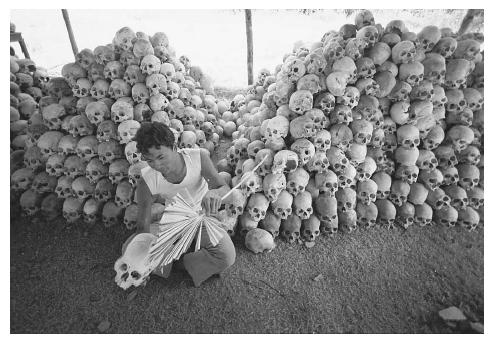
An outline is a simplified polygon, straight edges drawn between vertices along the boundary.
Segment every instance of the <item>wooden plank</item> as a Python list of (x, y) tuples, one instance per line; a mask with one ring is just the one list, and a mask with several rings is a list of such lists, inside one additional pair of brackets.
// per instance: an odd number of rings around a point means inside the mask
[(67, 28), (68, 33), (74, 57), (78, 54), (78, 48), (75, 40), (68, 13), (66, 9), (61, 9), (62, 13), (65, 24)]
[(252, 85), (254, 80), (253, 79), (253, 40), (252, 21), (252, 17), (251, 10), (249, 9), (245, 9), (246, 32), (247, 40), (247, 59), (248, 81), (248, 85)]
[(18, 42), (21, 38), (21, 33), (17, 32), (13, 32), (15, 33), (10, 33), (10, 42)]
[(473, 22), (474, 18), (477, 16), (483, 16), (483, 10), (481, 9), (468, 9), (467, 13), (463, 19), (459, 29), (457, 33), (459, 37), (460, 36), (466, 33), (470, 27)]

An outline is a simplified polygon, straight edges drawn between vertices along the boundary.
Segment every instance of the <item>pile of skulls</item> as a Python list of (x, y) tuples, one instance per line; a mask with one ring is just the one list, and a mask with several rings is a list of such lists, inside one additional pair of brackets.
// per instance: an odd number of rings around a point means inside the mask
[[(339, 229), (348, 232), (361, 228), (381, 226), (386, 228), (436, 225), (474, 230), (483, 220), (483, 56), (480, 50), (481, 36), (470, 34), (458, 38), (450, 29), (427, 26), (418, 33), (409, 31), (402, 20), (393, 20), (383, 27), (375, 22), (371, 11), (363, 10), (356, 15), (355, 24), (345, 24), (337, 31), (326, 32), (320, 41), (307, 46), (299, 44), (287, 54), (272, 74), (266, 70), (260, 71), (255, 85), (249, 87), (246, 95), (237, 95), (230, 105), (238, 126), (233, 134), (233, 144), (228, 150), (226, 158), (218, 163), (220, 174), (231, 185), (237, 184), (243, 176), (247, 176), (233, 204), (226, 205), (226, 215), (230, 218), (229, 233), (233, 236), (237, 231), (243, 236), (253, 229), (261, 228), (290, 242), (303, 241), (313, 242), (321, 234), (333, 236)], [(266, 157), (256, 173), (249, 172)]]
[[(147, 165), (141, 158), (132, 139), (143, 121), (156, 121), (165, 123), (171, 128), (180, 147), (203, 147), (212, 152), (224, 130), (216, 122), (226, 110), (226, 103), (216, 101), (210, 79), (196, 66), (192, 66), (185, 55), (177, 59), (166, 35), (160, 31), (149, 37), (141, 32), (134, 33), (129, 27), (123, 27), (115, 35), (112, 44), (97, 47), (92, 51), (84, 48), (76, 57), (76, 61), (62, 67), (62, 77), (50, 77), (30, 60), (12, 56), (10, 61), (11, 121), (11, 187), (14, 195), (20, 195), (20, 204), (26, 215), (33, 215), (40, 211), (49, 219), (62, 215), (70, 223), (82, 219), (91, 224), (101, 217), (107, 227), (123, 221), (129, 230), (136, 226), (137, 210), (134, 188), (143, 168)], [(155, 220), (162, 214), (163, 204), (156, 203), (153, 208)]]

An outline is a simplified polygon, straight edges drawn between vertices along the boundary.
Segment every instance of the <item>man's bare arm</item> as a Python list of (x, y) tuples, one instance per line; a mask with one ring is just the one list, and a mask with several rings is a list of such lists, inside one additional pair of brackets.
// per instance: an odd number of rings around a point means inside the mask
[(230, 188), (222, 177), (218, 173), (211, 160), (208, 151), (204, 149), (201, 149), (201, 174), (207, 182), (209, 190), (215, 189), (219, 192), (221, 196), (225, 195), (230, 189)]
[(151, 208), (153, 201), (153, 197), (145, 181), (142, 178), (138, 181), (135, 196), (136, 194), (137, 199), (138, 210), (137, 223), (137, 233), (150, 232), (151, 216)]

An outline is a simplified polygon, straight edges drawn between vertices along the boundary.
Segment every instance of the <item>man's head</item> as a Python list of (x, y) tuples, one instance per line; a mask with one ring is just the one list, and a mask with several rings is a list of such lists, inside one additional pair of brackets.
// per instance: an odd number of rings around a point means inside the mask
[(176, 153), (175, 145), (175, 136), (168, 126), (159, 122), (144, 122), (138, 130), (134, 138), (136, 142), (138, 151), (142, 154), (144, 160), (153, 168), (165, 174), (172, 168), (174, 158)]

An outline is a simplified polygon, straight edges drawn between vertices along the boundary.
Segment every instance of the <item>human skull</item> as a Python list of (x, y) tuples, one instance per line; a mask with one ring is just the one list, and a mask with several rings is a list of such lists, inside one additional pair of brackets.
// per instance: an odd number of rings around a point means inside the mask
[(355, 110), (363, 118), (367, 120), (372, 120), (374, 116), (379, 109), (379, 102), (377, 98), (373, 96), (369, 95), (361, 95), (359, 102)]
[(329, 114), (334, 109), (335, 105), (335, 100), (336, 102), (335, 96), (328, 92), (321, 92), (315, 98), (313, 107), (321, 109), (325, 114)]
[(383, 199), (387, 199), (390, 195), (391, 194), (392, 178), (386, 173), (382, 171), (378, 171), (372, 175), (371, 179), (375, 182), (377, 186), (376, 197), (377, 200)]
[(480, 43), (477, 41), (473, 39), (463, 39), (457, 41), (457, 46), (453, 54), (454, 59), (455, 58), (460, 58), (472, 61), (474, 60), (480, 51)]
[(122, 147), (116, 141), (111, 139), (110, 141), (100, 143), (98, 146), (97, 152), (99, 156), (99, 159), (105, 164), (109, 164), (113, 162), (115, 160), (119, 158), (124, 157), (124, 155)]
[(337, 175), (331, 170), (328, 170), (324, 172), (319, 172), (315, 174), (314, 181), (315, 186), (319, 189), (320, 194), (325, 194), (325, 195), (334, 197), (339, 188), (338, 179)]
[(419, 149), (417, 148), (409, 148), (401, 146), (399, 146), (395, 151), (394, 155), (395, 157), (396, 162), (401, 165), (405, 165), (409, 166), (411, 165), (415, 165), (417, 160), (419, 156)]
[(372, 203), (366, 205), (360, 202), (358, 202), (356, 206), (357, 223), (357, 227), (368, 228), (374, 228), (378, 214), (378, 210), (376, 204)]
[(475, 188), (479, 184), (480, 180), (480, 172), (479, 168), (473, 165), (467, 164), (459, 164), (457, 167), (458, 173), (460, 178), (458, 183), (463, 189), (468, 190)]
[(335, 106), (334, 110), (330, 113), (329, 118), (330, 116), (330, 122), (333, 124), (342, 124), (340, 123), (348, 124), (353, 121), (353, 116), (351, 108), (349, 106), (340, 104)]
[(51, 104), (47, 106), (42, 110), (42, 115), (44, 123), (51, 130), (57, 130), (61, 128), (61, 120), (66, 114), (65, 109), (62, 105), (58, 104)]
[(304, 114), (304, 112), (309, 110), (313, 108), (313, 96), (311, 92), (307, 90), (298, 90), (291, 95), (289, 102), (289, 108), (294, 112), (298, 114)]
[(474, 134), (472, 129), (466, 126), (462, 125), (456, 125), (451, 127), (447, 133), (446, 138), (451, 142), (453, 147), (456, 152), (460, 152), (467, 148), (474, 140)]
[(140, 123), (134, 120), (128, 120), (121, 122), (118, 126), (118, 132), (120, 139), (120, 143), (122, 144), (126, 144), (132, 141), (132, 140), (136, 134), (137, 131), (140, 127)]
[(281, 225), (281, 230), (280, 234), (287, 242), (292, 243), (293, 243), (299, 239), (301, 230), (301, 221), (298, 216), (294, 215), (289, 215), (286, 219), (282, 219), (284, 220)]
[(111, 139), (116, 141), (118, 138), (116, 124), (111, 120), (104, 120), (98, 125), (97, 130), (97, 137), (96, 135), (97, 140), (101, 143), (110, 141)]
[(457, 47), (458, 42), (455, 38), (451, 37), (442, 37), (436, 44), (432, 51), (439, 54), (445, 58), (450, 58), (454, 53)]
[(413, 42), (406, 40), (401, 41), (392, 47), (391, 51), (391, 55), (392, 59), (395, 64), (405, 64), (414, 61), (415, 56), (416, 52)]
[(271, 118), (267, 125), (265, 136), (265, 137), (269, 139), (280, 138), (284, 138), (287, 136), (289, 129), (289, 122), (287, 118), (283, 116), (276, 116), (272, 118)]
[(271, 202), (271, 207), (274, 213), (275, 214), (282, 219), (286, 219), (291, 215), (292, 211), (293, 196), (287, 191), (286, 190), (282, 190), (278, 196), (278, 198), (273, 202)]
[(360, 163), (356, 168), (356, 180), (360, 182), (364, 181), (368, 179), (373, 175), (377, 168), (376, 162), (370, 156), (366, 156), (364, 160), (364, 162)]
[(58, 149), (59, 140), (63, 137), (63, 133), (59, 131), (47, 131), (38, 138), (37, 142), (37, 146), (39, 149), (43, 158), (47, 159), (48, 157), (57, 153)]
[(85, 114), (80, 114), (82, 115), (77, 115), (73, 117), (69, 120), (69, 125), (68, 132), (74, 137), (80, 136), (81, 137), (85, 136), (92, 135), (94, 131), (94, 127), (90, 121)]
[(266, 197), (263, 193), (255, 193), (250, 196), (247, 205), (247, 210), (251, 217), (255, 222), (259, 222), (261, 219), (265, 218), (266, 212), (269, 206), (269, 202)]
[(365, 181), (358, 183), (357, 188), (357, 192), (358, 200), (362, 203), (366, 205), (368, 205), (375, 202), (377, 197), (377, 193), (378, 187), (375, 181), (370, 179), (365, 180)]
[(116, 184), (121, 182), (123, 179), (127, 179), (128, 177), (129, 163), (126, 159), (116, 159), (109, 165), (108, 176), (112, 184)]
[(316, 136), (310, 137), (310, 141), (312, 142), (315, 147), (316, 150), (320, 152), (326, 152), (331, 146), (331, 135), (329, 131), (324, 129), (317, 131)]
[(474, 209), (477, 210), (481, 208), (484, 204), (484, 193), (483, 188), (479, 187), (473, 187), (473, 188), (467, 191), (468, 205)]
[(344, 189), (340, 189), (336, 192), (337, 206), (338, 210), (342, 212), (346, 212), (347, 210), (351, 210), (355, 209), (356, 203), (356, 191), (350, 188), (342, 188)]
[(21, 168), (17, 170), (11, 175), (11, 186), (12, 190), (19, 191), (24, 191), (30, 188), (35, 176), (35, 173), (33, 169), (29, 168)]
[(109, 201), (104, 204), (102, 212), (102, 219), (103, 223), (106, 228), (114, 226), (123, 219), (124, 209), (123, 207), (118, 207), (113, 201)]
[(397, 212), (396, 216), (395, 221), (399, 226), (406, 230), (407, 229), (411, 226), (413, 225), (415, 218), (415, 208), (411, 203), (407, 202), (404, 203), (404, 204), (397, 208)]
[(67, 197), (63, 203), (63, 216), (68, 223), (73, 223), (80, 219), (82, 216), (83, 210), (84, 200), (78, 200), (77, 198), (73, 197)]
[(87, 166), (85, 170), (85, 174), (88, 179), (91, 183), (95, 184), (102, 178), (107, 176), (108, 174), (108, 167), (104, 165), (100, 159), (96, 158), (93, 158), (88, 162)]
[(419, 152), (419, 156), (417, 160), (416, 164), (420, 169), (425, 170), (431, 170), (435, 169), (438, 165), (438, 161), (435, 155), (432, 151), (428, 150), (420, 149)]
[(396, 209), (392, 202), (386, 199), (376, 200), (375, 205), (377, 206), (378, 212), (378, 218), (377, 220), (380, 225), (389, 229), (393, 229), (394, 227), (395, 220), (396, 216)]
[(466, 81), (468, 76), (471, 72), (474, 66), (471, 62), (465, 59), (450, 59), (447, 64), (446, 67), (445, 87), (449, 89), (457, 89), (461, 87), (466, 87)]
[(65, 199), (74, 195), (72, 191), (72, 183), (74, 179), (70, 177), (65, 175), (58, 178), (56, 187), (54, 191), (59, 198), (65, 198)]
[(126, 180), (124, 180), (117, 184), (116, 189), (115, 195), (114, 202), (116, 206), (126, 208), (130, 205), (133, 200), (134, 189), (130, 182)]
[(41, 203), (41, 205), (40, 209), (44, 217), (49, 221), (53, 220), (54, 219), (59, 216), (61, 211), (62, 211), (63, 200), (59, 198), (56, 194), (52, 193), (44, 197)]
[(111, 110), (111, 118), (114, 122), (114, 123), (118, 124), (126, 120), (130, 120), (134, 118), (133, 107), (128, 103), (120, 101), (117, 101), (112, 105)]
[(456, 224), (458, 217), (458, 213), (456, 209), (449, 205), (446, 205), (435, 211), (435, 221), (436, 221), (438, 225), (440, 225), (444, 227), (454, 227)]
[(360, 144), (365, 145), (370, 143), (372, 136), (373, 132), (373, 128), (372, 124), (368, 121), (364, 119), (355, 119), (350, 125), (350, 129), (352, 130), (353, 138), (354, 142)]
[(427, 204), (423, 203), (419, 205), (415, 205), (415, 220), (418, 225), (422, 227), (431, 225), (432, 223), (433, 211), (431, 207)]
[(347, 165), (349, 161), (342, 150), (336, 147), (332, 146), (326, 153), (329, 162), (333, 168), (333, 169), (336, 173), (340, 173), (344, 172), (347, 167)]
[(346, 168), (344, 172), (339, 174), (338, 177), (339, 188), (343, 188), (356, 186), (355, 185), (355, 179), (357, 172), (354, 166), (350, 163), (349, 163)]
[(442, 169), (441, 168), (441, 173), (443, 176), (443, 180), (442, 185), (448, 185), (457, 184), (459, 181), (459, 175), (458, 171), (456, 167), (452, 166), (453, 167), (449, 167)]
[(326, 85), (329, 92), (335, 96), (343, 96), (349, 80), (350, 80), (351, 76), (348, 72), (340, 71), (334, 71), (327, 76), (326, 81)]
[(109, 97), (110, 97), (116, 100), (120, 98), (125, 97), (131, 96), (131, 86), (123, 80), (118, 78), (119, 79), (114, 79), (111, 83), (109, 87), (108, 92)]
[(140, 161), (130, 165), (128, 169), (128, 173), (129, 181), (134, 188), (137, 185), (138, 181), (141, 177), (141, 170), (149, 165), (148, 164), (148, 163), (144, 161)]
[(312, 197), (310, 193), (308, 191), (304, 191), (299, 193), (293, 198), (293, 202), (292, 205), (294, 214), (296, 214), (301, 220), (305, 220), (310, 218), (310, 217), (313, 213), (312, 201)]
[(425, 138), (423, 138), (423, 145), (425, 149), (429, 150), (433, 150), (437, 148), (444, 139), (445, 135), (443, 128), (439, 125), (435, 125), (429, 132)]
[(399, 80), (405, 81), (407, 83), (412, 87), (417, 86), (421, 83), (424, 77), (424, 65), (418, 61), (414, 61), (409, 63), (405, 63), (399, 66), (399, 75), (398, 73)]
[(421, 183), (412, 183), (410, 186), (410, 191), (408, 197), (408, 201), (414, 205), (418, 205), (423, 204), (426, 200), (429, 192), (427, 188)]
[(306, 70), (306, 68), (304, 62), (300, 59), (293, 57), (292, 57), (287, 60), (286, 60), (282, 66), (281, 71), (281, 72), (286, 79), (291, 82), (296, 82), (305, 74)]
[(86, 114), (87, 117), (91, 124), (98, 125), (106, 119), (110, 119), (110, 111), (108, 107), (105, 103), (101, 101), (96, 101), (98, 102), (92, 102), (88, 104), (85, 110)]
[(464, 228), (470, 231), (471, 231), (475, 230), (478, 226), (480, 222), (480, 217), (479, 213), (472, 208), (470, 207), (465, 208), (467, 209), (462, 209), (458, 210), (458, 215), (457, 224), (460, 228)]
[[(274, 202), (278, 199), (280, 192), (286, 188), (286, 178), (284, 174), (280, 173), (281, 174), (267, 174), (264, 178), (262, 182), (264, 194), (269, 200), (270, 202)], [(287, 175), (289, 177), (293, 172)], [(298, 168), (301, 169), (303, 168)]]
[(72, 178), (77, 178), (75, 177), (80, 176), (85, 175), (86, 167), (88, 162), (79, 157), (75, 155), (71, 155), (66, 158), (64, 163), (63, 166), (65, 171), (64, 174)]
[(433, 152), (438, 162), (439, 167), (443, 169), (447, 168), (448, 167), (452, 167), (459, 163), (453, 148), (451, 146), (447, 145), (441, 145), (439, 146), (433, 150)]
[(481, 159), (481, 155), (479, 149), (474, 145), (469, 145), (463, 150), (457, 154), (458, 162), (458, 163), (465, 164), (478, 165)]
[(263, 191), (263, 187), (262, 178), (253, 172), (252, 171), (248, 171), (243, 173), (242, 178), (244, 181), (241, 186), (241, 188), (244, 193), (247, 197), (257, 192), (262, 191)]
[(78, 199), (82, 201), (93, 196), (95, 189), (95, 184), (91, 183), (87, 177), (83, 176), (78, 176), (80, 177), (75, 178), (72, 183), (72, 192), (75, 196)]
[(273, 160), (272, 173), (278, 174), (283, 172), (286, 173), (292, 172), (296, 170), (298, 166), (299, 162), (299, 158), (297, 153), (293, 151), (287, 150), (281, 150), (275, 154)]
[(301, 167), (298, 167), (295, 171), (288, 173), (287, 178), (287, 183), (286, 188), (291, 195), (295, 196), (299, 194), (299, 193), (304, 192), (308, 183), (309, 179), (309, 175), (307, 171)]
[(424, 183), (424, 184), (427, 188), (431, 190), (435, 190), (437, 188), (441, 185), (443, 180), (443, 176), (440, 170), (436, 168), (437, 169), (431, 170), (433, 171), (425, 170), (420, 170), (419, 173), (419, 177), (418, 175), (419, 182)]

